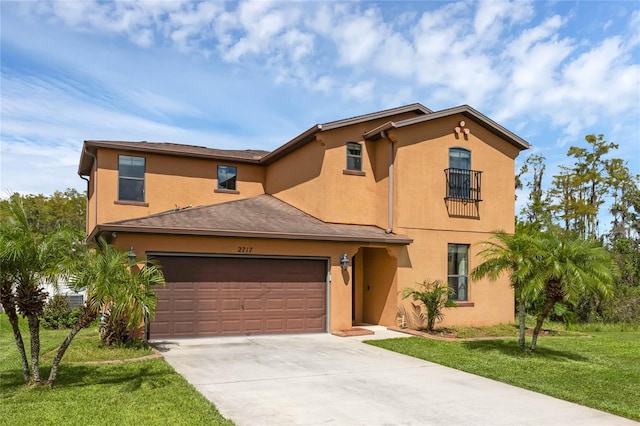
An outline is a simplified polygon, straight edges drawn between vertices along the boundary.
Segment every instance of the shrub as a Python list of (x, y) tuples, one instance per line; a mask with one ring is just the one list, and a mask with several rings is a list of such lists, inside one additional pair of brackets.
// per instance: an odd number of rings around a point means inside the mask
[(446, 306), (451, 306), (452, 302), (448, 301), (451, 290), (445, 282), (438, 280), (430, 282), (426, 280), (419, 284), (421, 289), (406, 288), (404, 292), (403, 298), (412, 297), (414, 301), (421, 301), (426, 310), (426, 317), (427, 321), (426, 328), (429, 331), (433, 331), (436, 320), (441, 321), (444, 316), (443, 311)]
[(100, 338), (103, 344), (108, 345), (116, 345), (116, 346), (125, 344), (129, 342), (131, 337), (129, 332), (130, 328), (128, 325), (126, 320), (122, 318), (112, 316), (109, 312), (101, 314), (99, 332)]
[(69, 303), (65, 297), (61, 295), (55, 295), (46, 303), (42, 317), (42, 326), (47, 329), (61, 329), (68, 328), (70, 315)]

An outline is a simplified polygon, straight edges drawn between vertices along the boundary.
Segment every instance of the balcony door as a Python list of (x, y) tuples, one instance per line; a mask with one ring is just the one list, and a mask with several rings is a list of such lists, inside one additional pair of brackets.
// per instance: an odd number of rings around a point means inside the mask
[(449, 151), (449, 196), (454, 198), (465, 199), (471, 199), (472, 178), (471, 171), (471, 155), (470, 151), (462, 148), (451, 148)]

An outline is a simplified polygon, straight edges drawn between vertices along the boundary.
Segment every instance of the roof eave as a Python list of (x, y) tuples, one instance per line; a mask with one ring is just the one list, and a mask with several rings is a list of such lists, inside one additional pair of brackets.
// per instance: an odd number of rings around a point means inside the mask
[[(88, 164), (89, 171), (85, 165), (83, 168), (83, 160), (85, 157), (85, 151), (91, 152), (95, 155), (98, 148), (117, 150), (132, 152), (139, 152), (150, 153), (160, 155), (165, 155), (186, 157), (193, 158), (202, 158), (216, 160), (231, 161), (240, 163), (259, 164), (262, 157), (258, 158), (251, 158), (228, 155), (208, 153), (187, 152), (176, 150), (169, 148), (136, 146), (132, 146), (131, 142), (117, 141), (107, 141), (85, 140), (78, 173), (85, 176), (89, 173), (92, 162), (91, 160)], [(138, 141), (142, 143), (147, 141)]]
[(315, 125), (309, 129), (265, 156), (261, 159), (261, 163), (269, 164), (283, 157), (298, 148), (314, 140), (315, 136), (318, 132), (331, 130), (395, 115), (410, 112), (415, 112), (422, 115), (427, 115), (433, 112), (419, 103), (415, 103), (401, 107), (394, 108), (340, 120)]
[(102, 225), (97, 225), (86, 240), (93, 241), (105, 232), (117, 232), (174, 235), (205, 236), (236, 238), (286, 239), (287, 240), (310, 241), (343, 242), (368, 243), (392, 245), (408, 245), (412, 243), (413, 239), (400, 237), (394, 238), (352, 236), (320, 234), (288, 233), (281, 233), (254, 231), (222, 230), (187, 228), (151, 227), (124, 225), (112, 225), (106, 224)]
[(391, 121), (383, 124), (375, 128), (364, 133), (363, 136), (365, 140), (369, 140), (376, 141), (383, 138), (383, 133), (391, 129), (396, 128), (396, 123)]
[(321, 126), (323, 130), (330, 130), (350, 125), (357, 124), (378, 119), (409, 112), (415, 112), (422, 115), (419, 116), (430, 114), (433, 112), (419, 103), (413, 103), (415, 104), (406, 105), (401, 107), (393, 108), (376, 112), (349, 118), (330, 122), (322, 124)]
[(300, 147), (314, 140), (317, 133), (323, 130), (322, 125), (316, 124), (280, 147), (261, 158), (259, 162), (263, 164), (269, 164), (279, 159)]

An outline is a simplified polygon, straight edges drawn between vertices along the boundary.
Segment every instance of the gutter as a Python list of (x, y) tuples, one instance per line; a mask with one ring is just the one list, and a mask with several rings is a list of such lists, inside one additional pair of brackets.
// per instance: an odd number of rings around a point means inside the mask
[[(96, 172), (93, 184), (93, 192), (94, 196), (97, 196), (98, 164), (98, 160), (96, 155), (87, 150), (86, 145), (84, 146), (83, 152), (93, 158)], [(87, 181), (87, 205), (86, 220), (87, 220), (85, 233), (88, 232), (89, 222), (89, 188), (90, 180), (86, 178), (78, 172), (81, 179)], [(96, 226), (98, 222), (97, 214), (98, 206), (96, 197), (96, 205), (94, 211), (95, 221)], [(93, 167), (90, 169), (93, 170)]]
[(351, 236), (323, 234), (279, 233), (256, 231), (219, 230), (192, 228), (168, 228), (148, 227), (117, 225), (100, 225), (95, 227), (88, 239), (90, 241), (97, 241), (102, 233), (111, 232), (122, 232), (148, 234), (183, 235), (224, 237), (233, 238), (248, 238), (279, 239), (309, 241), (346, 242), (403, 245), (409, 245), (414, 241), (410, 238), (397, 236), (396, 238)]

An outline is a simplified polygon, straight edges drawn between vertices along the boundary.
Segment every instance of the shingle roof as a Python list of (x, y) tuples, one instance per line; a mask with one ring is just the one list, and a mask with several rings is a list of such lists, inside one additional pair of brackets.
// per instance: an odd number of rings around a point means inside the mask
[(381, 228), (375, 226), (329, 223), (320, 220), (270, 195), (265, 195), (213, 205), (174, 210), (145, 217), (114, 222), (98, 225), (89, 239), (95, 239), (100, 232), (126, 232), (189, 235), (203, 235), (227, 237), (238, 237), (322, 241), (358, 242), (407, 245), (413, 241), (407, 236), (387, 233)]
[[(257, 163), (269, 152), (262, 150), (233, 150), (217, 149), (200, 146), (179, 144), (163, 142), (152, 142), (142, 141), (138, 142), (126, 141), (116, 141), (86, 140), (83, 149), (95, 155), (97, 149), (102, 148), (115, 149), (136, 152), (148, 152), (157, 154), (176, 155), (250, 163)], [(93, 158), (83, 152), (81, 158), (78, 171), (80, 175), (88, 175), (91, 169)]]
[(95, 155), (97, 147), (127, 150), (138, 152), (152, 152), (158, 154), (176, 155), (225, 160), (248, 163), (259, 163), (268, 164), (304, 145), (314, 140), (316, 133), (364, 122), (410, 112), (414, 112), (418, 116), (432, 113), (429, 109), (418, 103), (408, 105), (340, 120), (315, 125), (271, 152), (259, 150), (222, 150), (198, 146), (159, 142), (149, 142), (145, 141), (137, 142), (120, 141), (86, 140), (83, 149), (78, 170), (79, 175), (86, 176), (90, 173), (93, 161), (93, 157), (85, 152)]

